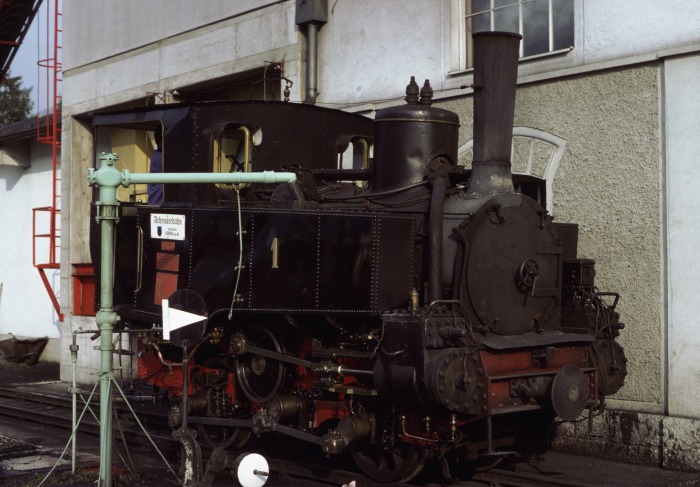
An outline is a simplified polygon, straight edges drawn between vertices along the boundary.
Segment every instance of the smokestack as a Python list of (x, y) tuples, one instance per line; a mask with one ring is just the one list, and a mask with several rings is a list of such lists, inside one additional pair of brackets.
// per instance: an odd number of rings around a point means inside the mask
[(474, 117), (473, 140), (473, 161), (471, 177), (468, 193), (471, 197), (506, 192), (514, 192), (510, 161), (512, 141), (519, 47), (522, 35), (504, 32), (480, 32), (473, 34), (474, 68)]

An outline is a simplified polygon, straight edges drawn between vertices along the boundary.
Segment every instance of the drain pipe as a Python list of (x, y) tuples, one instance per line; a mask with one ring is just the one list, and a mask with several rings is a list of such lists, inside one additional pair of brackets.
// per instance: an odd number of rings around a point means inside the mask
[(296, 25), (306, 27), (306, 96), (304, 102), (306, 104), (315, 104), (318, 93), (317, 81), (318, 51), (318, 30), (327, 22), (328, 16), (328, 4), (327, 0), (297, 0), (296, 7)]
[(317, 82), (317, 66), (318, 50), (317, 46), (318, 34), (318, 26), (313, 23), (309, 23), (307, 27), (306, 75), (306, 97), (304, 103), (311, 104), (315, 104), (318, 95)]

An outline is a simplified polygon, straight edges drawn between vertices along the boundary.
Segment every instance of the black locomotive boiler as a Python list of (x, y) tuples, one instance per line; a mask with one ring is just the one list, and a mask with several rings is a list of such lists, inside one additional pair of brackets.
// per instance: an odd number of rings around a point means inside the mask
[[(379, 110), (374, 120), (341, 111), (284, 102), (207, 102), (166, 105), (94, 116), (97, 135), (107, 128), (163, 131), (165, 172), (295, 171), (298, 181), (271, 187), (263, 185), (167, 184), (162, 206), (123, 202), (117, 227), (115, 301), (122, 325), (140, 329), (139, 373), (176, 399), (187, 389), (187, 410), (174, 406), (171, 418), (176, 426), (185, 414), (201, 440), (216, 446), (242, 446), (251, 434), (282, 433), (316, 444), (329, 456), (349, 451), (361, 470), (375, 479), (394, 482), (411, 479), (431, 456), (447, 464), (497, 459), (519, 448), (523, 433), (541, 435), (555, 416), (568, 421), (601, 407), (604, 396), (621, 388), (627, 370), (622, 349), (614, 340), (622, 326), (615, 308), (619, 296), (596, 290), (594, 261), (577, 258), (577, 225), (556, 223), (536, 201), (514, 190), (510, 166), (519, 35), (483, 32), (474, 36), (474, 161), (470, 171), (457, 164), (459, 118), (452, 112), (431, 106), (432, 89), (408, 84), (405, 105)], [(171, 363), (182, 360), (182, 351), (160, 335), (161, 301), (184, 289), (202, 297), (209, 317), (205, 336), (190, 348), (187, 376)], [(169, 234), (161, 230), (168, 222), (179, 227)], [(93, 249), (100, 232), (93, 231)]]

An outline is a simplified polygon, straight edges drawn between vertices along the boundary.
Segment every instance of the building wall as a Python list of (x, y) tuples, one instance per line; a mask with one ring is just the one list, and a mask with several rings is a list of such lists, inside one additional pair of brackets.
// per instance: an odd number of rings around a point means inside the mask
[(700, 43), (700, 3), (689, 1), (634, 0), (630, 2), (611, 2), (603, 0), (580, 0), (579, 4), (584, 26), (581, 41), (577, 46), (577, 51), (582, 46), (583, 62), (588, 64), (635, 56)]
[(700, 195), (697, 189), (700, 172), (697, 156), (700, 152), (700, 96), (697, 89), (697, 74), (700, 67), (700, 54), (678, 57), (666, 63), (663, 90), (665, 96), (664, 115), (666, 138), (665, 152), (667, 163), (662, 174), (665, 178), (667, 205), (665, 216), (665, 238), (667, 242), (668, 274), (664, 283), (667, 287), (668, 299), (668, 346), (669, 414), (684, 417), (700, 418), (700, 335), (698, 331), (698, 312), (697, 299), (699, 288), (700, 265), (697, 260), (700, 249), (700, 217), (696, 211), (700, 206)]
[[(465, 91), (459, 87), (470, 83), (471, 70), (459, 70), (452, 58), (464, 38), (458, 35), (463, 19), (458, 16), (461, 0), (443, 0), (427, 4), (397, 0), (383, 0), (379, 8), (377, 0), (329, 1), (329, 21), (319, 30), (319, 104), (346, 105), (356, 103), (380, 105), (389, 99), (393, 102), (402, 97), (402, 91), (412, 74), (420, 83), (429, 78), (437, 96), (461, 96)], [(673, 2), (671, 8), (668, 3), (651, 0), (635, 0), (631, 2), (609, 2), (602, 0), (575, 0), (575, 46), (571, 51), (542, 57), (519, 64), (520, 79), (560, 77), (569, 71), (596, 70), (617, 65), (656, 59), (656, 52), (700, 47), (700, 5), (693, 2)]]
[[(70, 38), (71, 49), (66, 49), (63, 54), (63, 69), (68, 70), (112, 57), (116, 54), (129, 52), (211, 24), (219, 24), (227, 19), (234, 18), (282, 2), (278, 0), (210, 0), (194, 3), (189, 0), (161, 0), (145, 2), (138, 0), (123, 0), (117, 3), (107, 0), (72, 0), (64, 5), (64, 31)], [(109, 42), (94, 42), (102, 38)]]
[[(0, 166), (0, 231), (4, 232), (0, 244), (0, 336), (9, 334), (34, 338), (47, 337), (51, 340), (40, 360), (59, 362), (58, 338), (60, 331), (60, 323), (37, 269), (33, 267), (32, 244), (32, 208), (51, 206), (52, 170), (51, 147), (33, 141), (30, 147), (31, 166), (27, 168)], [(48, 239), (39, 239), (37, 246), (37, 263), (48, 263)], [(37, 215), (38, 233), (49, 233), (47, 213), (41, 212)], [(60, 271), (48, 269), (46, 273), (55, 290), (59, 290)]]
[(441, 39), (449, 34), (449, 22), (444, 22), (442, 16), (446, 13), (439, 2), (431, 2), (432, 10), (426, 5), (411, 5), (395, 0), (385, 1), (380, 9), (374, 0), (357, 0), (351, 1), (329, 2), (329, 21), (319, 31), (319, 92), (318, 104), (324, 106), (338, 104), (342, 106), (401, 98), (411, 76), (415, 76), (418, 83), (422, 86), (424, 79), (429, 78), (434, 89), (440, 89), (445, 73)]
[[(294, 23), (294, 3), (247, 0), (240, 3), (221, 0), (194, 4), (183, 0), (168, 2), (139, 2), (135, 0), (116, 3), (102, 0), (97, 2), (81, 0), (76, 2), (67, 2), (65, 6), (64, 51), (72, 54), (64, 65), (64, 114), (69, 116), (89, 111), (97, 107), (112, 106), (137, 100), (152, 100), (156, 95), (171, 100), (169, 92), (187, 85), (228, 76), (264, 66), (265, 61), (285, 61), (285, 75), (295, 80), (299, 71), (298, 36)], [(266, 4), (271, 4), (267, 9), (245, 9)], [(88, 24), (89, 38), (82, 28)], [(160, 15), (161, 11), (172, 12), (166, 16)], [(102, 38), (111, 42), (95, 42)]]

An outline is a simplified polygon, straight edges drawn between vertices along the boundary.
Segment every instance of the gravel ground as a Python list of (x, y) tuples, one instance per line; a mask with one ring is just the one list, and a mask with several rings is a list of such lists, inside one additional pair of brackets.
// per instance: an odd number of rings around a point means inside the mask
[(57, 363), (47, 363), (39, 362), (31, 366), (25, 362), (18, 363), (8, 362), (5, 358), (0, 356), (0, 385), (4, 386), (14, 384), (20, 384), (33, 383), (47, 381), (58, 381), (60, 378), (60, 365)]
[[(78, 438), (79, 452), (75, 475), (71, 471), (70, 452), (47, 479), (47, 474), (56, 463), (60, 456), (69, 435), (66, 431), (36, 424), (18, 424), (17, 420), (3, 417), (0, 421), (0, 470), (0, 484), (4, 487), (84, 487), (95, 487), (99, 474), (99, 439), (88, 434)], [(0, 386), (36, 384), (58, 381), (60, 377), (59, 364), (41, 362), (31, 365), (24, 362), (18, 363), (8, 361), (4, 357), (0, 357)], [(178, 484), (164, 480), (162, 469), (148, 468), (141, 469), (144, 473), (137, 475), (131, 475), (125, 467), (116, 466), (114, 486), (154, 486), (167, 487)]]

